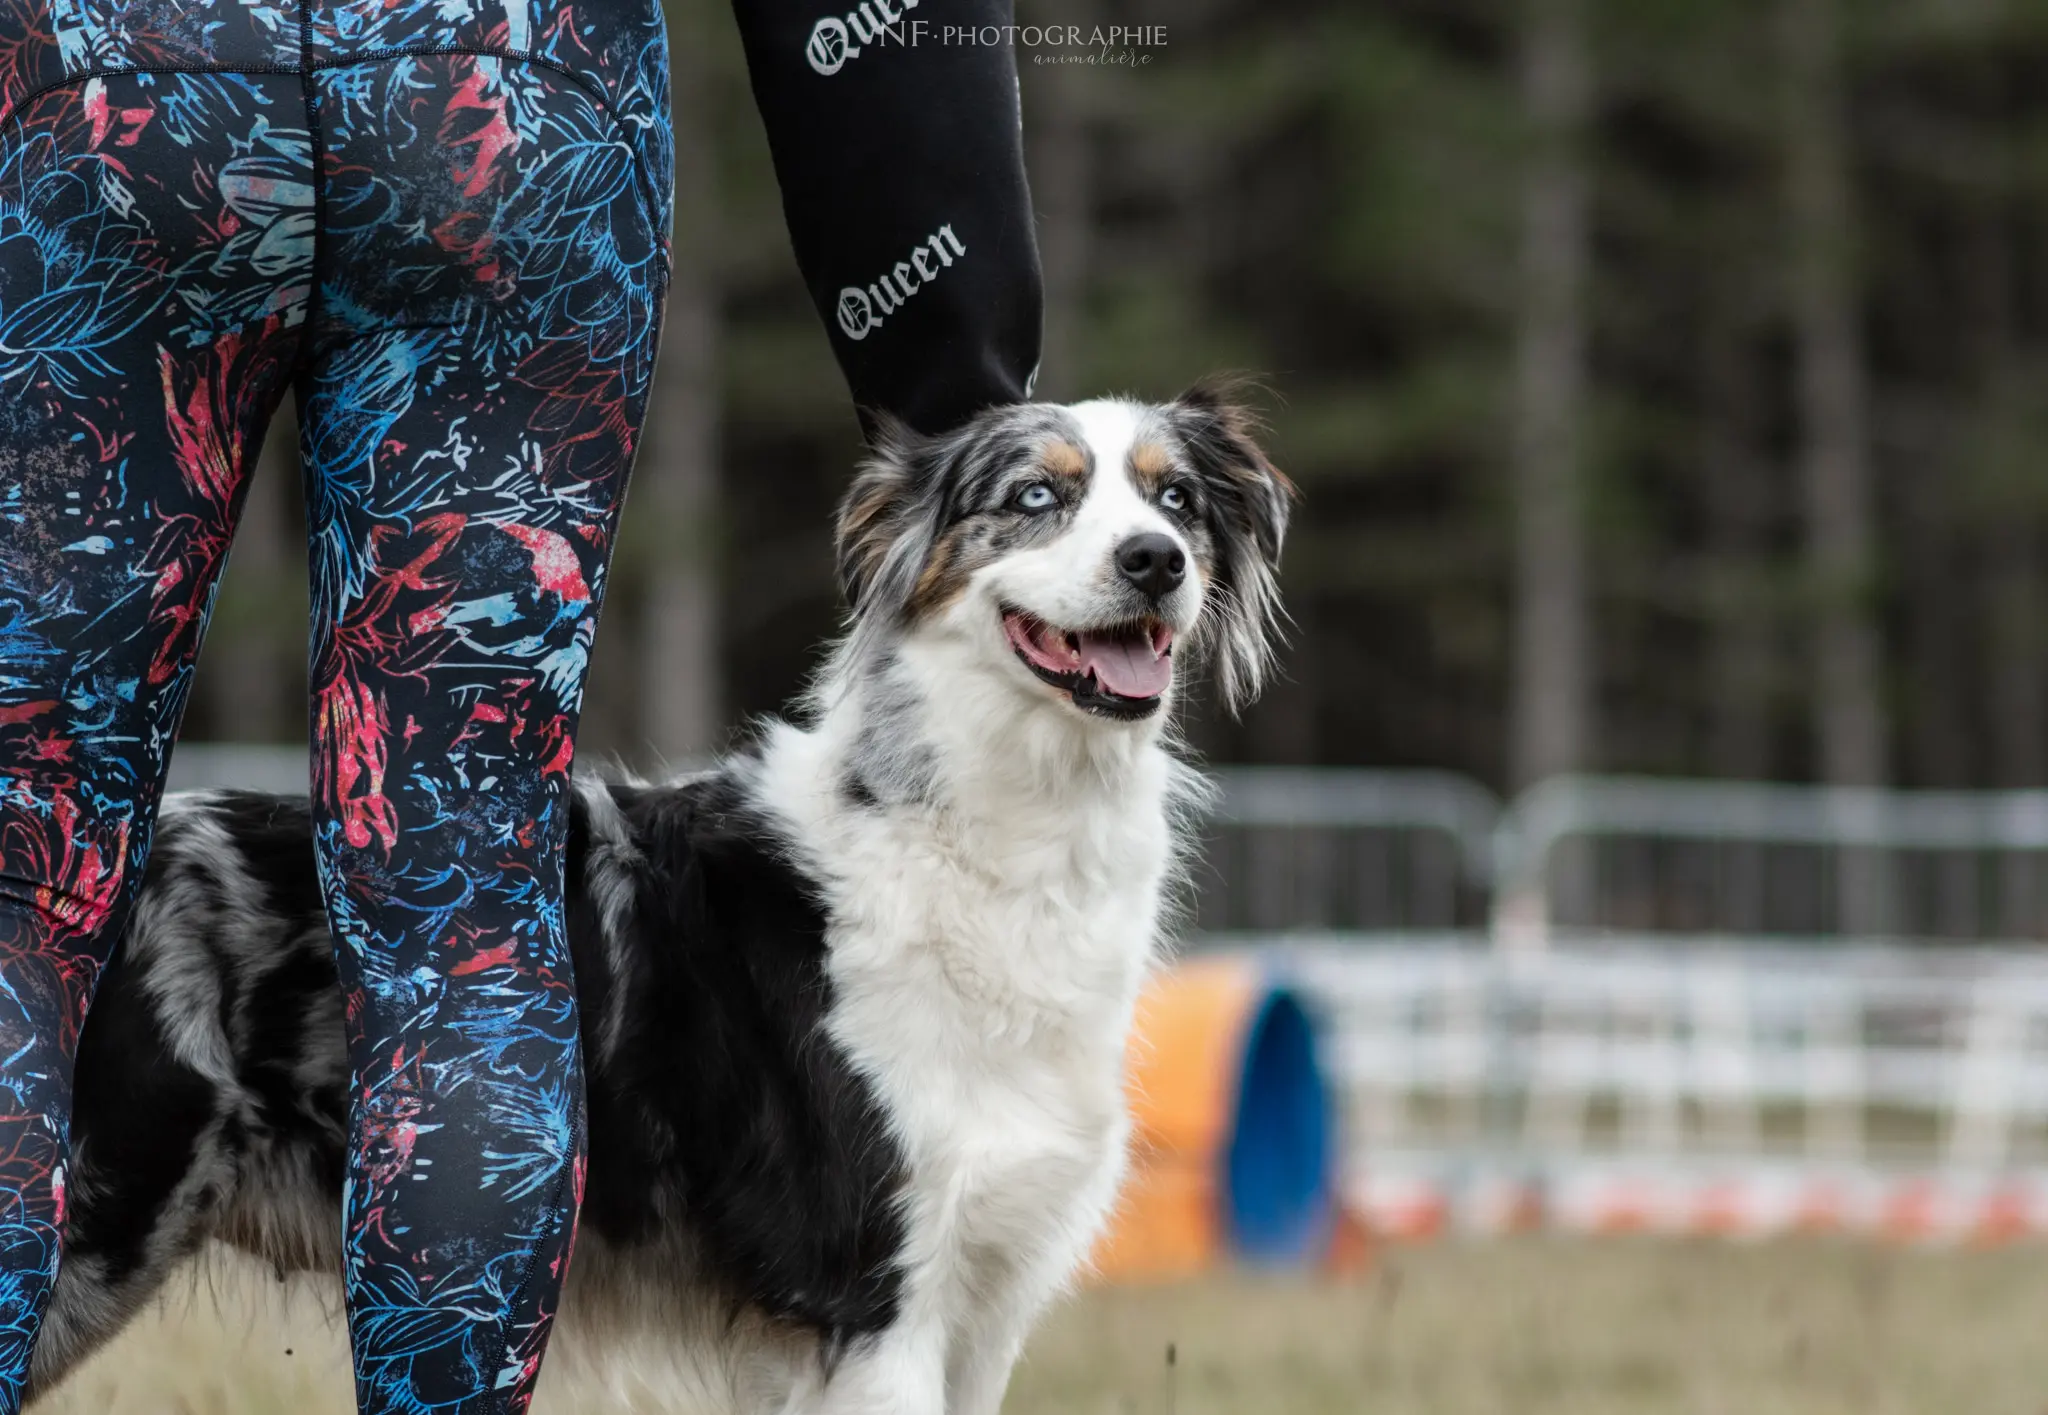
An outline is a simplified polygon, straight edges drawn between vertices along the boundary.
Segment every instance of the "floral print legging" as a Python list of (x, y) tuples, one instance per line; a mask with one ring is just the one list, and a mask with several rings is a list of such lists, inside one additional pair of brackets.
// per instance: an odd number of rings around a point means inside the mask
[(341, 967), (354, 1078), (342, 1233), (358, 1396), (363, 1412), (517, 1412), (531, 1396), (573, 1233), (584, 1155), (577, 1021), (563, 918), (564, 791), (614, 531), (646, 399), (668, 259), (667, 57), (656, 0), (0, 0), (0, 1413), (16, 1409), (63, 1233), (71, 1057), (95, 984), (134, 897), (202, 632), (267, 423), (289, 387), (297, 398), (311, 545), (313, 786), (318, 868)]

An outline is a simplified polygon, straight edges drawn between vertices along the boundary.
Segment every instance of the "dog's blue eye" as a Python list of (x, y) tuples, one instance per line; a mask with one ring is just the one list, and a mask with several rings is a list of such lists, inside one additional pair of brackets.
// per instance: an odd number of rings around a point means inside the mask
[(1179, 511), (1187, 509), (1189, 502), (1188, 495), (1183, 487), (1176, 485), (1170, 485), (1162, 490), (1159, 496), (1159, 503), (1164, 510)]
[(1016, 494), (1014, 501), (1019, 508), (1030, 511), (1040, 511), (1049, 509), (1057, 504), (1058, 498), (1051, 486), (1042, 482), (1035, 482), (1024, 487)]

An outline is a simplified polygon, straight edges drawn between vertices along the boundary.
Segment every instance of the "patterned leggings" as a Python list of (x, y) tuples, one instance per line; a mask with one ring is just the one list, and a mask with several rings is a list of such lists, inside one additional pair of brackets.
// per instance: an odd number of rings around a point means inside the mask
[(298, 399), (311, 543), (313, 788), (319, 870), (341, 966), (354, 1070), (343, 1245), (359, 1405), (364, 1412), (517, 1412), (529, 1401), (571, 1244), (584, 1153), (578, 1029), (563, 917), (564, 791), (614, 529), (647, 393), (668, 256), (667, 58), (657, 0), (0, 0), (0, 1412), (15, 1411), (58, 1260), (66, 1177), (91, 1182), (92, 1154), (66, 1154), (71, 1063), (79, 1027), (145, 867), (156, 807), (208, 612), (266, 426), (289, 385)]

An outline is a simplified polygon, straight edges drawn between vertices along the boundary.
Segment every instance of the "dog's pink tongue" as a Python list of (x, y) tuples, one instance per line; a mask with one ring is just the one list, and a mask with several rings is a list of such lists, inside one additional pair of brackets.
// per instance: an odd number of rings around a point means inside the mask
[(1093, 670), (1098, 681), (1103, 687), (1121, 697), (1142, 698), (1156, 697), (1166, 691), (1173, 670), (1170, 657), (1155, 655), (1149, 643), (1142, 638), (1121, 638), (1095, 633), (1083, 633), (1078, 637), (1082, 671)]

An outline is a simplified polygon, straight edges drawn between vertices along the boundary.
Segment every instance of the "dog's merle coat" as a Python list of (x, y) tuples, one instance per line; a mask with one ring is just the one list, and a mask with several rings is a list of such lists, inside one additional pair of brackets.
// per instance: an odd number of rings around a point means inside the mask
[[(677, 1408), (822, 1415), (994, 1415), (1029, 1322), (1083, 1261), (1118, 1186), (1127, 1131), (1120, 1073), (1131, 1012), (1154, 950), (1193, 777), (1165, 746), (1161, 664), (1176, 637), (1214, 655), (1233, 697), (1254, 690), (1268, 650), (1287, 486), (1251, 444), (1242, 415), (1201, 392), (1159, 409), (1117, 402), (996, 411), (941, 443), (889, 431), (841, 511), (840, 557), (856, 621), (816, 687), (808, 726), (775, 725), (715, 771), (661, 786), (577, 780), (566, 855), (568, 908), (587, 1085), (588, 1179), (558, 1350), (631, 1339), (660, 1348)], [(337, 1271), (347, 1076), (340, 1001), (302, 801), (217, 791), (167, 801), (142, 894), (84, 1031), (77, 1066), (66, 1259), (35, 1357), (39, 1389), (117, 1330), (183, 1258), (213, 1238), (290, 1270)], [(1134, 534), (1168, 537), (1186, 552), (1185, 580), (1137, 591), (1116, 557)]]
[[(902, 1164), (872, 1094), (818, 1028), (832, 993), (823, 971), (825, 916), (773, 824), (747, 805), (730, 770), (661, 788), (580, 781), (573, 797), (567, 868), (570, 927), (588, 1075), (590, 1158), (579, 1237), (622, 1251), (659, 1244), (665, 1214), (690, 1213), (698, 1260), (724, 1297), (812, 1329), (836, 1346), (886, 1327), (898, 1302)], [(247, 792), (173, 796), (164, 809), (140, 908), (103, 982), (79, 1051), (64, 1274), (37, 1353), (44, 1376), (105, 1337), (204, 1238), (221, 1237), (288, 1267), (336, 1264), (347, 1080), (332, 948), (314, 875), (305, 803)]]

